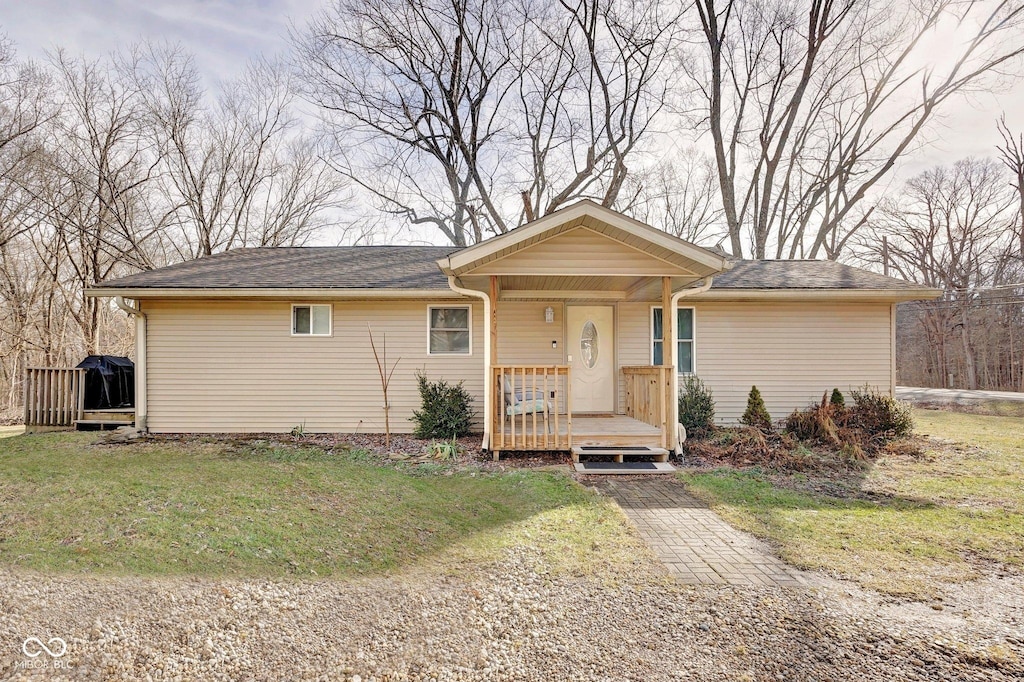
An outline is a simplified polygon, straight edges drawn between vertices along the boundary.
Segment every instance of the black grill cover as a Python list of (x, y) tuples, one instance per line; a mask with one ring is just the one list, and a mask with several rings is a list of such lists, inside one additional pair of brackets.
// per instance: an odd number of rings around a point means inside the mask
[(95, 355), (86, 357), (77, 367), (85, 370), (84, 410), (127, 408), (134, 408), (134, 363), (126, 357)]

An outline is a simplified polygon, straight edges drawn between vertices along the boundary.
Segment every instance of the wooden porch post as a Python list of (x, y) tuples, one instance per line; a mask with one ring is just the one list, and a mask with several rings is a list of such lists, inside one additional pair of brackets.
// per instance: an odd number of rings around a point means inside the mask
[(498, 435), (495, 430), (504, 430), (503, 419), (498, 417), (502, 412), (504, 408), (501, 394), (498, 388), (495, 374), (491, 371), (493, 367), (498, 365), (497, 342), (497, 311), (499, 292), (498, 276), (491, 275), (489, 281), (490, 319), (486, 322), (489, 326), (489, 354), (490, 366), (485, 368), (486, 381), (494, 383), (491, 387), (492, 403), (491, 414), (486, 417), (491, 423), (491, 448), (493, 461), (498, 461), (500, 456), (500, 450), (495, 447), (498, 442)]
[[(674, 387), (677, 371), (677, 314), (673, 306), (672, 283), (672, 277), (662, 277), (663, 338), (663, 364), (670, 367), (669, 381)], [(673, 444), (676, 426), (672, 422), (676, 419), (674, 403), (677, 397), (671, 396), (673, 404), (664, 406), (666, 417), (662, 426), (663, 447), (667, 449), (674, 449)]]
[(490, 331), (490, 353), (491, 365), (499, 365), (497, 351), (497, 311), (499, 292), (498, 276), (494, 275), (490, 275), (490, 290), (489, 295), (491, 302), (490, 321), (489, 319)]

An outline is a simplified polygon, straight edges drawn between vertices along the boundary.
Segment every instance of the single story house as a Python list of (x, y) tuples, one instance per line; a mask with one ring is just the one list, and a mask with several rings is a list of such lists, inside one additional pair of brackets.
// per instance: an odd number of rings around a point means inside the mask
[(136, 424), (153, 432), (288, 432), (298, 425), (311, 432), (383, 432), (383, 397), (370, 337), (396, 366), (390, 390), (390, 423), (395, 432), (410, 432), (412, 412), (420, 406), (415, 374), (464, 383), (475, 398), (484, 447), (490, 451), (616, 447), (675, 450), (679, 445), (677, 393), (680, 374), (695, 373), (714, 391), (719, 422), (735, 422), (742, 414), (750, 387), (757, 384), (774, 418), (818, 400), (827, 389), (865, 386), (891, 393), (895, 384), (895, 307), (901, 301), (937, 297), (939, 291), (831, 261), (737, 260), (687, 242), (587, 200), (470, 247), (396, 246), (267, 248), (241, 249), (104, 282), (86, 293), (112, 297), (137, 320)]

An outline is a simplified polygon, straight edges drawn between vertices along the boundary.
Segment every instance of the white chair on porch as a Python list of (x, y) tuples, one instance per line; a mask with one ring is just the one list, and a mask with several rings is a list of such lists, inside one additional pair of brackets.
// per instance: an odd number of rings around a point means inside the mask
[(548, 418), (554, 408), (551, 402), (547, 400), (543, 390), (535, 390), (525, 387), (514, 387), (514, 381), (508, 381), (504, 375), (500, 377), (501, 381), (505, 415), (512, 418), (518, 416), (532, 414), (542, 415), (548, 432), (551, 433), (551, 422)]

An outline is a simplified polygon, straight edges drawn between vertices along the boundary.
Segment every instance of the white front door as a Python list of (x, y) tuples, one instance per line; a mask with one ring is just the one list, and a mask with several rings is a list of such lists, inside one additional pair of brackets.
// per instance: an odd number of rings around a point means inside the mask
[(571, 367), (572, 395), (572, 412), (611, 413), (615, 408), (615, 360), (614, 337), (614, 311), (612, 306), (566, 306), (567, 334), (566, 350), (568, 363)]

